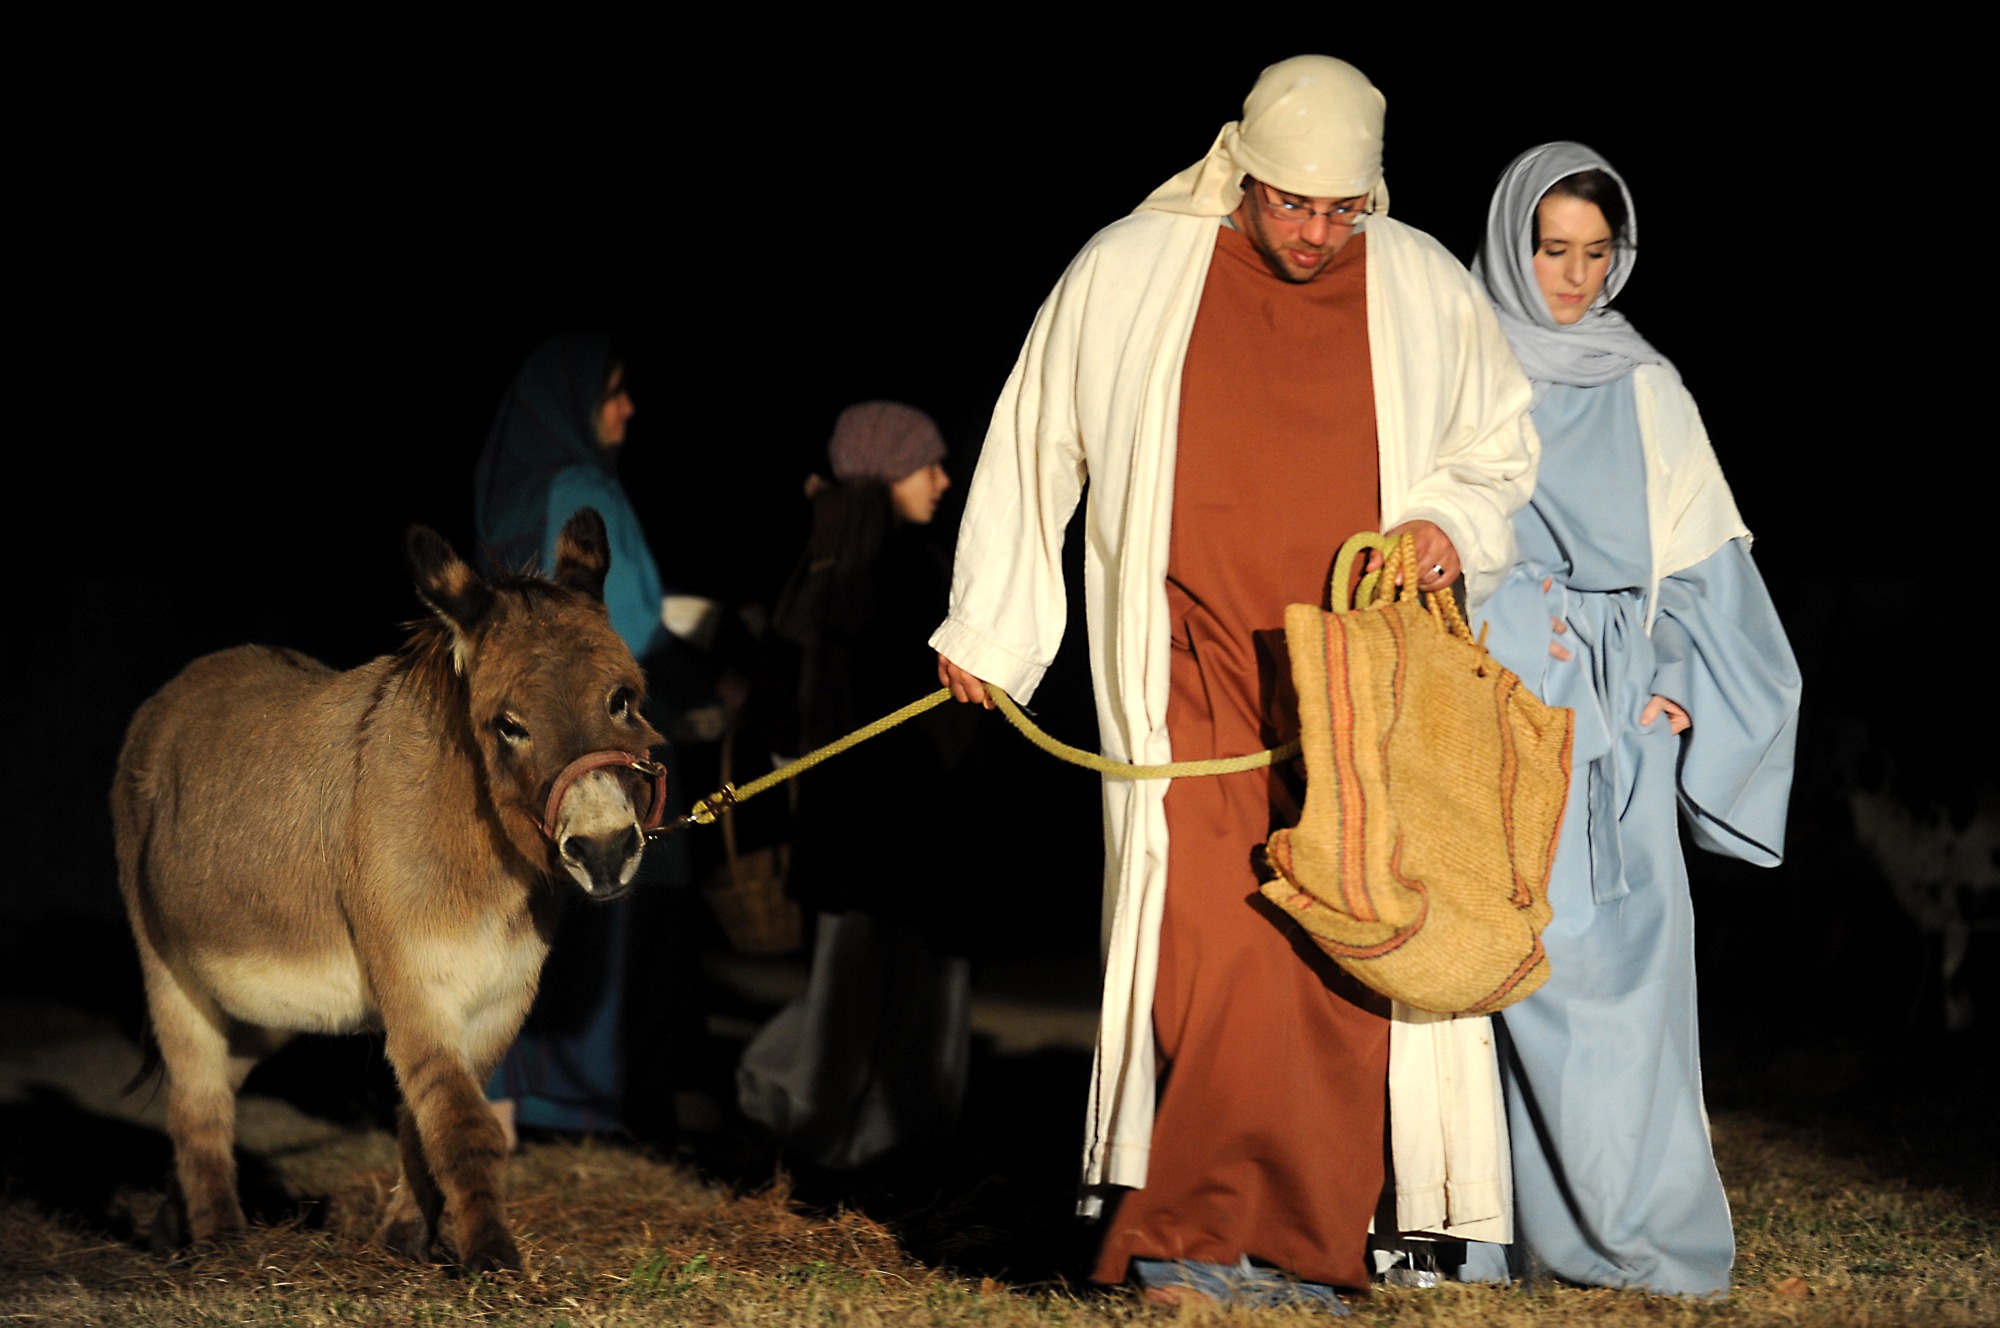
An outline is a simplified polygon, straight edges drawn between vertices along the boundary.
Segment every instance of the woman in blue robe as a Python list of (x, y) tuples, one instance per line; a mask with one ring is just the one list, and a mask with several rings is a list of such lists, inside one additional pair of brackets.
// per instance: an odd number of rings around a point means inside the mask
[[(495, 571), (552, 569), (559, 532), (575, 510), (593, 506), (604, 520), (611, 555), (603, 594), (612, 625), (648, 673), (656, 705), (670, 656), (678, 649), (664, 625), (662, 580), (636, 513), (618, 477), (617, 462), (634, 406), (607, 336), (564, 333), (532, 351), (497, 412), (475, 471), (475, 518), (482, 554)], [(528, 1019), (486, 1088), (512, 1140), (514, 1125), (579, 1133), (609, 1131), (626, 1122), (625, 1027), (628, 963), (636, 900), (629, 895), (608, 903), (573, 904), (564, 910)], [(671, 838), (648, 848), (639, 883), (687, 883), (685, 846)], [(669, 783), (669, 806), (681, 806), (677, 784)], [(673, 765), (664, 748), (655, 756)]]
[(1471, 1246), (1465, 1276), (1475, 1279), (1552, 1275), (1570, 1282), (1696, 1296), (1726, 1294), (1734, 1252), (1730, 1215), (1710, 1143), (1699, 1065), (1692, 904), (1675, 818), (1678, 804), (1699, 847), (1768, 866), (1781, 860), (1800, 685), (1796, 662), (1750, 553), (1750, 542), (1693, 403), (1672, 366), (1607, 305), (1631, 274), (1637, 226), (1625, 183), (1597, 154), (1577, 143), (1551, 143), (1522, 154), (1500, 179), (1475, 267), (1535, 389), (1533, 419), (1544, 445), (1537, 491), (1515, 520), (1522, 562), (1480, 611), (1492, 652), (1549, 702), (1575, 708), (1577, 719), (1569, 800), (1549, 890), (1554, 916), (1543, 937), (1552, 970), (1542, 989), (1496, 1018), (1515, 1173), (1515, 1244)]

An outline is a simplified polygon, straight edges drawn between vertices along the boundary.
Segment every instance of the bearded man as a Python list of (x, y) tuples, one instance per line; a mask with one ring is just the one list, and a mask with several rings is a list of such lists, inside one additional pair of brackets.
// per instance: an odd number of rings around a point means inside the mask
[[(1087, 481), (1086, 616), (1101, 741), (1108, 755), (1139, 764), (1238, 755), (1296, 736), (1281, 625), (1288, 602), (1325, 602), (1330, 565), (1350, 533), (1391, 527), (1414, 535), (1427, 591), (1459, 580), (1477, 603), (1516, 558), (1509, 516), (1530, 495), (1537, 458), (1527, 384), (1476, 285), (1434, 239), (1390, 219), (1381, 168), (1384, 98), (1356, 68), (1326, 56), (1300, 56), (1268, 68), (1206, 156), (1086, 244), (1041, 309), (998, 403), (972, 483), (957, 550), (949, 616), (932, 638), (942, 679), (960, 700), (987, 703), (986, 679), (1025, 701), (1054, 657), (1065, 625), (1062, 534)], [(1165, 782), (1106, 782), (1105, 986), (1084, 1157), (1085, 1211), (1113, 1203), (1094, 1277), (1112, 1283), (1131, 1275), (1153, 1299), (1319, 1300), (1368, 1281), (1365, 1237), (1383, 1187), (1392, 1036), (1389, 1004), (1351, 982), (1259, 893), (1253, 863), (1273, 827), (1297, 820), (1298, 792), (1279, 771)], [(1396, 1021), (1396, 1226), (1504, 1240), (1508, 1201), (1497, 1080), (1486, 1020)]]

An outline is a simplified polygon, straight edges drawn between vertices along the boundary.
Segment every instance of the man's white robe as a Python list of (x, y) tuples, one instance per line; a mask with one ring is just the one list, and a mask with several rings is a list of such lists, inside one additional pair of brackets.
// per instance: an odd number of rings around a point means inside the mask
[[(994, 411), (960, 530), (948, 618), (930, 642), (946, 658), (1024, 701), (1031, 696), (1063, 637), (1066, 609), (1060, 553), (1066, 525), (1089, 479), (1084, 535), (1090, 662), (1103, 750), (1117, 760), (1168, 762), (1169, 620), (1165, 588), (1182, 368), (1219, 224), (1216, 217), (1143, 209), (1100, 231), (1073, 261), (1041, 309)], [(1471, 601), (1482, 600), (1516, 558), (1509, 515), (1530, 496), (1540, 447), (1527, 416), (1531, 392), (1486, 302), (1465, 270), (1431, 237), (1381, 215), (1366, 222), (1366, 291), (1384, 528), (1423, 518), (1441, 527), (1459, 552)], [(1083, 1161), (1086, 1187), (1144, 1185), (1153, 1123), (1156, 1071), (1150, 1022), (1167, 866), (1166, 783), (1106, 780), (1105, 982)], [(1491, 1032), (1485, 1018), (1396, 1023), (1391, 1050), (1392, 1131), (1400, 1192), (1400, 1226), (1505, 1239), (1507, 1158)], [(1257, 538), (1257, 513), (1243, 513), (1245, 540)]]

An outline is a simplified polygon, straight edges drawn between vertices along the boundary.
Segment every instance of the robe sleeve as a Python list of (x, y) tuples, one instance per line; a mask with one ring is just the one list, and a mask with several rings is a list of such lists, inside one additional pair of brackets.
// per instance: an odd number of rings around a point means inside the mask
[(1061, 556), (1065, 528), (1080, 499), (1087, 470), (1077, 422), (1078, 320), (1089, 288), (1087, 263), (1069, 271), (1039, 312), (995, 408), (971, 485), (958, 539), (947, 618), (929, 640), (935, 650), (976, 677), (998, 684), (1019, 701), (1027, 701), (1055, 656), (1065, 629), (1067, 605)]
[(1781, 861), (1793, 766), (1801, 682), (1793, 652), (1745, 540), (1738, 537), (1702, 561), (1662, 580), (1652, 638), (1657, 660), (1653, 691), (1681, 704), (1693, 723), (1683, 741), (1678, 775), (1679, 797), (1695, 841), (1707, 850), (1769, 867)]

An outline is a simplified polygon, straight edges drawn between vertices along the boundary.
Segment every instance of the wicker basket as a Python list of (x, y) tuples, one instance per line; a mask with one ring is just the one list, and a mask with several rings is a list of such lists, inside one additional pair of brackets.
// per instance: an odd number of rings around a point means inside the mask
[[(703, 886), (703, 892), (733, 948), (743, 955), (771, 956), (792, 953), (802, 946), (802, 918), (799, 903), (785, 892), (790, 863), (790, 846), (783, 843), (742, 853), (738, 848), (733, 808), (725, 808), (719, 814), (726, 859)], [(721, 754), (722, 778), (726, 783), (732, 775), (734, 732), (724, 737)]]
[[(716, 871), (702, 890), (734, 949), (740, 954), (769, 956), (790, 953), (801, 947), (801, 909), (784, 889), (790, 853), (787, 845), (777, 845), (739, 856), (731, 846), (728, 861)], [(721, 818), (727, 828), (731, 816), (725, 812)]]

